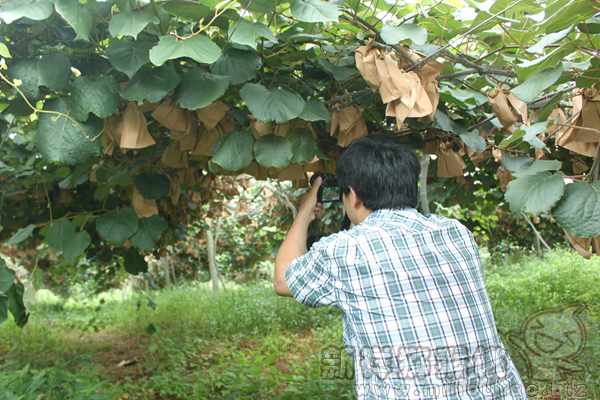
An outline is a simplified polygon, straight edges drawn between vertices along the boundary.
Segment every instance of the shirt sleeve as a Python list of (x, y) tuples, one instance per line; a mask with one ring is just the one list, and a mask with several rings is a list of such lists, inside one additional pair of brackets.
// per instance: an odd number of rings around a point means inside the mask
[(334, 305), (337, 303), (335, 291), (334, 278), (332, 272), (332, 268), (335, 264), (333, 260), (328, 254), (325, 240), (321, 240), (318, 242), (314, 243), (310, 250), (303, 255), (293, 260), (286, 270), (284, 275), (289, 289), (293, 297), (298, 301), (308, 306), (315, 307), (329, 305)]

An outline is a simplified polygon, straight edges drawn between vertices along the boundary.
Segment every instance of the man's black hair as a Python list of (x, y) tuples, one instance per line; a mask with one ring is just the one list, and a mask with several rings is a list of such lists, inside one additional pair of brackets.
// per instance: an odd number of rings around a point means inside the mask
[(353, 141), (343, 153), (337, 163), (336, 174), (338, 184), (345, 194), (349, 193), (351, 187), (362, 201), (365, 207), (373, 211), (379, 209), (393, 209), (416, 208), (418, 200), (418, 179), (420, 172), (420, 164), (414, 151), (400, 143), (397, 137), (383, 134), (374, 134)]

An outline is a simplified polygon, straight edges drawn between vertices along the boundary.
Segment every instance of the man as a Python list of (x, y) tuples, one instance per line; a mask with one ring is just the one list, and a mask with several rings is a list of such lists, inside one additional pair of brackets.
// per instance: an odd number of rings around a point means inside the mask
[(424, 216), (417, 211), (419, 164), (415, 153), (403, 147), (393, 136), (372, 135), (354, 141), (342, 155), (337, 164), (337, 180), (341, 189), (344, 209), (353, 227), (322, 238), (306, 251), (307, 228), (322, 206), (317, 201), (317, 191), (322, 181), (318, 177), (301, 202), (297, 216), (277, 254), (274, 275), (274, 288), (278, 295), (292, 296), (298, 301), (309, 306), (333, 305), (343, 311), (345, 347), (354, 358), (357, 398), (361, 399), (450, 399), (457, 400), (492, 399), (496, 400), (527, 399), (523, 384), (497, 333), (495, 323), (480, 268), (479, 252), (470, 231), (456, 220), (435, 216)]

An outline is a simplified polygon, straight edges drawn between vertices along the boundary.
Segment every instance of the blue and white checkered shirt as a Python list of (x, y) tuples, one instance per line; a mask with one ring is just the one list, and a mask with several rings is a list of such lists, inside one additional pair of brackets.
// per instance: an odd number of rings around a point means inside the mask
[(383, 209), (372, 212), (364, 221), (350, 229), (322, 238), (305, 254), (295, 259), (284, 274), (294, 299), (309, 306), (333, 305), (343, 310), (344, 340), (345, 348), (353, 357), (358, 400), (384, 399), (459, 400), (492, 399), (496, 400), (527, 399), (523, 383), (498, 334), (483, 279), (478, 249), (470, 231), (456, 220), (433, 215), (427, 217), (412, 209)]

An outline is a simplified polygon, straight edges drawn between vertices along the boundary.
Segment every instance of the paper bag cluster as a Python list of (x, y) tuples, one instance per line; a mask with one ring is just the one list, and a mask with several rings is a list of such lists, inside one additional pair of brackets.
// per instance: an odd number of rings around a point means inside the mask
[[(404, 63), (398, 59), (395, 52), (375, 48), (372, 41), (365, 46), (358, 47), (355, 51), (355, 59), (356, 67), (372, 89), (378, 90), (383, 103), (387, 105), (385, 116), (396, 117), (398, 130), (402, 129), (404, 120), (409, 117), (416, 118), (434, 115), (439, 102), (439, 95), (438, 84), (436, 80), (444, 65), (434, 60), (429, 61), (417, 71), (406, 72)], [(414, 59), (418, 62), (416, 55)]]

